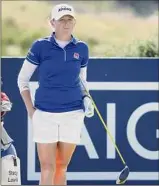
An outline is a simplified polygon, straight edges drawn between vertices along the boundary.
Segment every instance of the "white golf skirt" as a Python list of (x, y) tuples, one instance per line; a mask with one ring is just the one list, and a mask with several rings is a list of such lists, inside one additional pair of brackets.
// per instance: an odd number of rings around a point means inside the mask
[(42, 111), (37, 109), (34, 113), (32, 118), (33, 134), (33, 141), (39, 143), (48, 143), (63, 142), (75, 144), (80, 144), (81, 136), (81, 132), (84, 122), (84, 111), (82, 110), (78, 110), (60, 113), (54, 113)]

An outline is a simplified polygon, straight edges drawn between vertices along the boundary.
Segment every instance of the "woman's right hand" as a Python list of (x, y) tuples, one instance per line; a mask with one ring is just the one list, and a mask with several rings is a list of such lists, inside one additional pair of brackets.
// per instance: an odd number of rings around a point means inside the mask
[(32, 119), (33, 116), (35, 111), (36, 111), (36, 109), (32, 107), (32, 108), (28, 110), (28, 113), (31, 119)]

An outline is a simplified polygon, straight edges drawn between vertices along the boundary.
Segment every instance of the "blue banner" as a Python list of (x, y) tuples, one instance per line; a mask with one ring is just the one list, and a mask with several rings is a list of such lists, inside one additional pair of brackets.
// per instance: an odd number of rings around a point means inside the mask
[[(146, 185), (150, 184), (157, 185), (159, 177), (159, 88), (159, 60), (154, 58), (141, 59), (129, 58), (125, 59), (115, 58), (102, 58), (104, 59), (91, 58), (89, 62), (88, 71), (88, 85), (92, 96), (99, 110), (124, 158), (130, 169), (130, 174), (126, 183), (137, 185), (141, 184)], [(82, 137), (81, 144), (78, 145), (68, 169), (67, 178), (70, 185), (74, 184), (79, 185), (83, 184), (96, 185), (114, 185), (119, 172), (123, 169), (123, 165), (118, 155), (97, 114), (89, 119), (85, 117), (85, 125), (82, 132)], [(14, 139), (14, 143), (21, 161), (22, 185), (29, 185), (37, 184), (40, 177), (39, 163), (35, 145), (32, 141), (32, 137), (31, 122), (28, 116), (17, 86), (17, 77), (24, 59), (22, 58), (2, 58), (2, 75), (3, 83), (2, 90), (7, 93), (13, 103), (13, 110), (7, 114), (5, 120), (5, 126), (10, 136)], [(33, 100), (36, 87), (38, 86), (37, 81), (38, 71), (32, 77), (30, 83), (31, 95)]]

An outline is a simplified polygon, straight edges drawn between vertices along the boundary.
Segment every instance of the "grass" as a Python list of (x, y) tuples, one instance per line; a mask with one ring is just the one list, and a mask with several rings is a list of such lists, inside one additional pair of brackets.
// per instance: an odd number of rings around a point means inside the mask
[[(110, 8), (114, 5), (110, 1), (102, 2), (102, 5), (96, 2), (87, 2), (78, 1), (72, 3), (77, 11), (77, 23), (74, 31), (74, 35), (83, 40), (88, 42), (91, 56), (101, 56), (105, 57), (110, 56), (138, 56), (140, 51), (138, 49), (141, 44), (146, 42), (152, 41), (158, 50), (158, 13), (146, 18), (137, 17), (129, 11), (120, 11)], [(33, 41), (38, 38), (47, 35), (51, 34), (51, 29), (48, 23), (48, 17), (52, 6), (52, 2), (40, 1), (2, 1), (2, 55), (17, 56), (22, 55), (26, 55), (28, 49)]]

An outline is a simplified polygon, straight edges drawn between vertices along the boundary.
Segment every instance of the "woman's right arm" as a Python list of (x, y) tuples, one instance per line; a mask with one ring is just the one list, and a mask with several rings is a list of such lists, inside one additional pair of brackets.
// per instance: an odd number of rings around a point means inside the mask
[(37, 65), (30, 63), (26, 58), (19, 73), (17, 82), (18, 84), (19, 90), (25, 105), (28, 113), (31, 118), (32, 118), (33, 114), (35, 110), (34, 106), (32, 102), (31, 97), (29, 86), (29, 81), (30, 79), (37, 67)]

